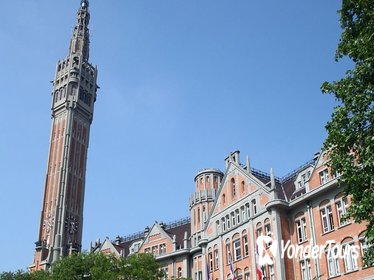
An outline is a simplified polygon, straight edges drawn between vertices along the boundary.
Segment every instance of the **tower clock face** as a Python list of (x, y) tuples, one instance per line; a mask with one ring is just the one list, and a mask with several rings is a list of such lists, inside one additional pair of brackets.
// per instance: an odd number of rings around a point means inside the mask
[(70, 216), (66, 218), (65, 223), (65, 227), (67, 230), (69, 235), (73, 235), (78, 229), (78, 222), (76, 218), (74, 216), (70, 215)]

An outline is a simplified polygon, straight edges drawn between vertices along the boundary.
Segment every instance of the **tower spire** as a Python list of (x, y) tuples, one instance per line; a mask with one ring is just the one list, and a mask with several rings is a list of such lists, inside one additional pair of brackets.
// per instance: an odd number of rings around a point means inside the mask
[(69, 51), (69, 56), (77, 55), (81, 55), (84, 61), (88, 61), (89, 57), (89, 46), (90, 42), (89, 37), (89, 31), (88, 27), (90, 18), (89, 7), (89, 0), (81, 0), (80, 8), (78, 9), (77, 16), (77, 23), (74, 29), (73, 34), (71, 40)]
[(72, 35), (68, 56), (57, 63), (55, 78), (53, 82), (52, 107), (52, 123), (48, 164), (45, 184), (38, 239), (36, 244), (33, 264), (28, 268), (32, 270), (49, 269), (51, 265), (62, 257), (80, 251), (82, 246), (83, 216), (86, 168), (90, 128), (93, 119), (94, 105), (97, 95), (97, 67), (92, 65), (89, 61), (89, 31), (88, 26), (90, 17), (88, 0), (81, 0), (77, 15), (77, 22)]

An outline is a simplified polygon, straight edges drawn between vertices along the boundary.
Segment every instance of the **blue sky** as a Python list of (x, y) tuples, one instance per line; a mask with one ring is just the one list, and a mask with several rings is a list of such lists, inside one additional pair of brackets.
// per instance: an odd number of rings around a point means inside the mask
[[(347, 62), (335, 63), (334, 55), (341, 31), (339, 25), (337, 11), (341, 1), (257, 0), (105, 0), (91, 0), (91, 62), (98, 65), (100, 90), (95, 107), (88, 157), (83, 244), (87, 250), (90, 241), (107, 236), (125, 235), (142, 230), (156, 220), (169, 222), (189, 215), (188, 200), (194, 189), (193, 176), (201, 169), (209, 167), (224, 169), (224, 159), (232, 150), (241, 149), (243, 163), (248, 153), (253, 167), (266, 171), (273, 167), (277, 176), (282, 176), (309, 160), (320, 148), (326, 135), (324, 127), (336, 102), (331, 96), (322, 95), (319, 88), (323, 81), (340, 78), (349, 66)], [(0, 271), (26, 268), (33, 260), (34, 243), (37, 238), (47, 161), (50, 127), (51, 80), (54, 76), (56, 61), (66, 56), (79, 1), (14, 0), (0, 2), (1, 15), (0, 20), (0, 94), (2, 102), (0, 113), (0, 168), (1, 172), (0, 195), (1, 231)]]

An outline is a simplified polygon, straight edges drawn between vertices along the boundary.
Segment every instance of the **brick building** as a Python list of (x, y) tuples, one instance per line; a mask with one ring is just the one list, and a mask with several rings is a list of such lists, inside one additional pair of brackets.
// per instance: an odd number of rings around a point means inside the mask
[[(140, 233), (125, 237), (118, 236), (115, 240), (96, 241), (89, 249), (93, 252), (112, 253), (122, 258), (140, 252), (153, 254), (161, 264), (167, 279), (186, 277), (191, 277), (196, 280), (205, 279), (219, 280), (232, 279), (234, 274), (238, 280), (257, 279), (257, 271), (263, 279), (374, 279), (374, 267), (363, 267), (362, 254), (367, 247), (364, 237), (365, 224), (358, 225), (341, 219), (350, 204), (350, 197), (345, 197), (338, 185), (338, 174), (332, 174), (326, 163), (326, 153), (318, 153), (311, 161), (282, 178), (275, 177), (271, 170), (269, 174), (251, 168), (248, 157), (245, 164), (241, 164), (239, 151), (234, 151), (225, 160), (225, 172), (212, 168), (199, 171), (194, 179), (195, 189), (189, 200), (190, 218), (167, 224), (157, 222)], [(89, 62), (89, 0), (82, 0), (77, 15), (77, 23), (72, 34), (68, 56), (57, 64), (52, 95), (52, 124), (50, 149), (40, 223), (34, 258), (30, 270), (46, 269), (61, 257), (81, 250), (86, 167), (90, 127), (93, 119), (94, 105), (97, 95), (97, 68)], [(340, 246), (343, 256), (337, 257), (334, 250), (323, 250), (318, 258), (307, 255), (300, 257), (282, 257), (282, 248), (273, 244), (281, 245), (282, 241), (294, 246), (316, 246), (328, 243)], [(260, 265), (258, 237), (271, 237), (272, 242), (266, 252), (271, 251), (271, 263)], [(357, 259), (350, 249), (350, 245), (357, 245)]]
[[(90, 247), (92, 252), (108, 252), (124, 257), (138, 252), (154, 254), (166, 273), (168, 279), (187, 277), (194, 279), (212, 280), (232, 279), (231, 270), (238, 280), (259, 279), (256, 270), (260, 271), (263, 279), (374, 279), (374, 267), (364, 267), (361, 256), (367, 247), (364, 236), (365, 225), (341, 220), (350, 203), (350, 198), (344, 196), (343, 190), (338, 184), (338, 174), (333, 174), (326, 164), (327, 158), (324, 152), (316, 154), (312, 160), (282, 178), (275, 177), (271, 169), (270, 174), (251, 168), (248, 157), (245, 165), (240, 163), (240, 153), (236, 150), (225, 159), (226, 171), (222, 172), (217, 169), (205, 169), (197, 173), (194, 179), (195, 191), (190, 198), (189, 203), (190, 217), (175, 223), (168, 224), (156, 223), (142, 232), (128, 237), (118, 237), (112, 242), (108, 238), (103, 242), (98, 241)], [(278, 244), (270, 255), (265, 245), (266, 252), (273, 261), (272, 265), (259, 266), (259, 251), (256, 241), (258, 236), (270, 236), (274, 244)], [(290, 246), (319, 248), (323, 245), (330, 245), (319, 252), (319, 258), (314, 258), (309, 254), (282, 258), (282, 241)], [(356, 245), (357, 251), (350, 250), (350, 245)]]

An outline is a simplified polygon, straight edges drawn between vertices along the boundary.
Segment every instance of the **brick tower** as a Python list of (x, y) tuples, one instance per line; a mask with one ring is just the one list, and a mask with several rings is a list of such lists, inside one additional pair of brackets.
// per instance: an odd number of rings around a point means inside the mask
[(29, 270), (49, 269), (50, 265), (61, 257), (81, 250), (86, 164), (90, 128), (93, 118), (94, 104), (96, 99), (97, 85), (97, 68), (89, 63), (89, 31), (88, 26), (90, 18), (88, 0), (82, 0), (77, 15), (77, 22), (72, 35), (68, 57), (57, 63), (55, 78), (53, 82), (52, 103), (52, 121), (48, 164), (45, 185), (38, 239), (36, 245), (34, 260)]

